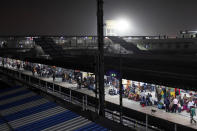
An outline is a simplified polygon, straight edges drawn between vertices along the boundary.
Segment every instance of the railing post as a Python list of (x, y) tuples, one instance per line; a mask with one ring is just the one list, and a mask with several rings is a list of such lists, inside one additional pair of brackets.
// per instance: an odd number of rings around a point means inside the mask
[(29, 77), (29, 85), (31, 83), (30, 76)]
[(41, 85), (40, 82), (40, 78), (39, 81), (39, 87)]
[(53, 84), (53, 89), (52, 89), (54, 93), (54, 82)]
[(84, 112), (84, 97), (83, 95), (82, 102), (82, 106)]
[(114, 121), (115, 120), (114, 115), (114, 110), (112, 113), (112, 120)]
[(175, 122), (175, 131), (177, 131), (177, 124)]
[(46, 82), (46, 93), (47, 91), (47, 80)]
[(87, 109), (87, 105), (88, 105), (87, 101), (88, 101), (87, 99), (87, 95), (85, 95), (86, 97), (86, 111)]
[(19, 70), (19, 79), (21, 79), (21, 72)]
[(134, 127), (135, 128), (137, 128), (137, 120), (135, 120)]
[(72, 102), (72, 93), (70, 88), (70, 102)]
[(59, 93), (59, 97), (62, 98), (61, 88), (59, 84), (58, 88), (59, 90), (58, 89)]
[(59, 85), (59, 93), (61, 93), (61, 87)]
[(17, 72), (14, 71), (15, 78), (17, 78), (18, 77)]
[(146, 131), (148, 131), (148, 115), (146, 113)]

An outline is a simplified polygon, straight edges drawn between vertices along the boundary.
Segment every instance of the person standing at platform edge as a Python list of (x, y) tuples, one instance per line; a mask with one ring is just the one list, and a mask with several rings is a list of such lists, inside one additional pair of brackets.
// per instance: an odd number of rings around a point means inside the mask
[(166, 97), (164, 101), (166, 112), (170, 112), (170, 107), (169, 109), (170, 102), (168, 97)]
[(192, 125), (193, 120), (196, 125), (196, 122), (193, 117), (197, 115), (196, 114), (194, 106), (191, 106), (190, 114), (191, 118), (190, 122)]
[(55, 80), (55, 71), (53, 71), (53, 83)]
[(176, 113), (178, 101), (176, 97), (175, 97), (173, 101), (172, 113), (173, 112), (175, 112)]

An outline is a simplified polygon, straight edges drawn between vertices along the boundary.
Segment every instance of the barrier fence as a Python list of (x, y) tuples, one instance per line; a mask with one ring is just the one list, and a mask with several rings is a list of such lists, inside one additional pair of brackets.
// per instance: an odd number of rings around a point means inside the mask
[[(1, 66), (0, 71), (1, 73), (21, 82), (26, 86), (30, 85), (35, 88), (43, 91), (59, 98), (65, 101), (69, 102), (78, 106), (84, 111), (85, 110), (90, 110), (94, 112), (98, 113), (98, 107), (99, 103), (98, 98), (85, 94), (82, 93), (75, 90), (58, 85), (48, 81), (42, 80), (38, 77), (33, 76), (24, 74), (22, 71), (18, 70), (5, 68)], [(123, 125), (126, 126), (137, 129), (156, 130), (171, 130), (175, 131), (180, 130), (191, 130), (191, 128), (175, 123), (159, 118), (153, 115), (149, 115), (135, 110), (124, 107), (123, 108), (123, 118), (122, 116), (123, 121)], [(108, 101), (105, 101), (105, 117), (115, 122), (120, 123), (120, 106), (116, 104), (112, 103)]]

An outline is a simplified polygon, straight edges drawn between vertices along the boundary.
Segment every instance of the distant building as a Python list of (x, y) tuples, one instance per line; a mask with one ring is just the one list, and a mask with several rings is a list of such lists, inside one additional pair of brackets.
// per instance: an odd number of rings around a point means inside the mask
[(184, 31), (180, 31), (180, 36), (183, 38), (197, 38), (197, 31), (190, 31), (186, 30)]
[(116, 29), (116, 25), (117, 25), (115, 20), (106, 20), (105, 25), (105, 36), (117, 36), (118, 35)]

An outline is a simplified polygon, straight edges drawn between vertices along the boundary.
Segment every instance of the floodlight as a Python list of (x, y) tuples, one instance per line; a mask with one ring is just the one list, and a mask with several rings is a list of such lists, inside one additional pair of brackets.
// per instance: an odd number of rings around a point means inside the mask
[(116, 27), (117, 31), (123, 32), (127, 31), (130, 27), (130, 25), (128, 21), (124, 19), (119, 19), (121, 20), (117, 20), (116, 23)]

